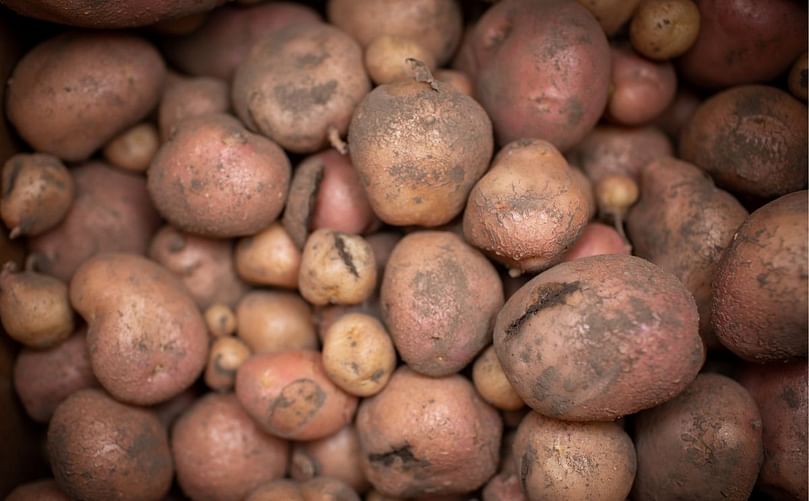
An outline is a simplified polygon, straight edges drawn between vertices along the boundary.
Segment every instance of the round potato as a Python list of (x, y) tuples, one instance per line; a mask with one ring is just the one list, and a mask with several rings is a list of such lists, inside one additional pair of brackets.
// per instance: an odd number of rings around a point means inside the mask
[(244, 295), (236, 309), (236, 316), (238, 328), (238, 335), (250, 348), (255, 353), (273, 353), (291, 350), (318, 349), (318, 340), (312, 318), (311, 307), (295, 293), (279, 291), (255, 290)]
[(143, 172), (147, 170), (160, 145), (160, 141), (157, 130), (154, 125), (148, 122), (143, 122), (128, 129), (112, 139), (104, 148), (103, 153), (106, 160), (112, 165), (132, 172)]
[(570, 261), (584, 257), (611, 254), (623, 254), (630, 255), (632, 250), (631, 246), (614, 228), (598, 222), (593, 222), (587, 224), (579, 237), (571, 248), (562, 256), (562, 261)]
[(676, 93), (677, 85), (675, 70), (671, 63), (658, 63), (647, 60), (628, 48), (612, 46), (611, 50), (612, 56), (612, 90), (609, 97), (606, 112), (611, 120), (622, 125), (639, 125), (648, 123), (661, 114), (672, 101)]
[(176, 128), (183, 120), (211, 113), (227, 113), (230, 107), (229, 85), (223, 80), (208, 77), (190, 78), (183, 78), (175, 75), (166, 86), (162, 96), (158, 110), (158, 120), (161, 141), (165, 142), (175, 134)]
[(701, 21), (700, 11), (693, 0), (643, 0), (639, 5), (633, 16), (630, 26), (630, 37), (633, 47), (640, 53), (650, 59), (664, 61), (681, 55), (693, 46), (698, 36), (701, 32)]
[(345, 482), (356, 491), (361, 493), (367, 491), (369, 486), (361, 467), (361, 452), (358, 435), (356, 429), (353, 425), (348, 425), (336, 433), (318, 440), (294, 443), (290, 464), (290, 475), (294, 480), (303, 481), (322, 476), (334, 478)]
[(589, 10), (601, 25), (606, 35), (612, 37), (631, 17), (641, 0), (578, 0), (581, 4)]
[(13, 490), (5, 499), (5, 501), (69, 501), (69, 499), (59, 487), (55, 480), (51, 479), (45, 479), (20, 485)]
[[(240, 239), (235, 247), (234, 257), (236, 270), (240, 278), (248, 282), (256, 284), (287, 288), (297, 288), (301, 256), (301, 252), (287, 230), (280, 223), (276, 222), (267, 228), (252, 236)], [(294, 192), (294, 179), (289, 197), (291, 201)]]

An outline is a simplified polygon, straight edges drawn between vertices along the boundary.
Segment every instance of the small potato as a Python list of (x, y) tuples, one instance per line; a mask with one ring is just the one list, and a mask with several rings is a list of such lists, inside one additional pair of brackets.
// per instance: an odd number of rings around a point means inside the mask
[(631, 254), (632, 248), (627, 241), (613, 228), (604, 224), (596, 222), (592, 222), (587, 224), (579, 237), (570, 249), (563, 255), (562, 262), (571, 261), (581, 258), (599, 255), (616, 254), (623, 254), (627, 255)]
[(676, 93), (677, 83), (674, 67), (669, 62), (658, 63), (650, 61), (636, 54), (630, 49), (619, 47), (612, 47), (612, 82), (613, 88), (608, 101), (606, 113), (611, 120), (622, 125), (630, 126), (649, 123), (663, 112), (672, 101)]
[(462, 71), (453, 69), (439, 69), (433, 72), (435, 79), (449, 85), (457, 91), (463, 94), (474, 98), (474, 84), (468, 75)]
[(274, 501), (278, 500), (293, 501), (307, 501), (302, 495), (298, 482), (286, 479), (282, 479), (263, 484), (253, 491), (247, 497), (245, 501)]
[(507, 410), (517, 410), (523, 407), (524, 403), (509, 382), (497, 357), (493, 346), (489, 346), (478, 358), (473, 365), (473, 381), (476, 389), (483, 399), (498, 409)]
[(216, 338), (220, 337), (233, 335), (236, 331), (237, 327), (237, 318), (235, 313), (230, 306), (221, 303), (217, 303), (208, 307), (204, 313), (204, 317), (208, 330), (212, 337)]
[(228, 83), (219, 79), (207, 77), (191, 78), (178, 77), (171, 80), (171, 84), (167, 84), (161, 99), (158, 111), (158, 120), (161, 142), (167, 141), (175, 132), (176, 128), (183, 120), (211, 113), (227, 113), (230, 107), (230, 96)]
[(646, 57), (654, 60), (665, 61), (684, 54), (696, 41), (701, 29), (701, 17), (699, 7), (691, 0), (642, 0), (634, 14), (630, 26), (630, 36), (633, 48)]
[(416, 59), (424, 63), (431, 71), (435, 70), (436, 64), (435, 59), (431, 53), (420, 44), (418, 40), (414, 40), (401, 36), (386, 34), (374, 39), (365, 49), (364, 61), (367, 72), (373, 82), (378, 85), (412, 78), (413, 70), (412, 65), (406, 61), (410, 58)]
[(51, 479), (46, 479), (20, 485), (13, 490), (5, 499), (5, 501), (69, 501), (69, 499), (59, 487), (55, 480)]
[(807, 53), (805, 52), (797, 58), (790, 71), (788, 77), (788, 86), (790, 91), (795, 97), (804, 101), (807, 101), (807, 87), (809, 79), (809, 63)]
[(142, 123), (126, 130), (111, 140), (104, 148), (104, 158), (112, 165), (129, 171), (144, 172), (149, 166), (160, 145), (160, 141), (157, 130), (152, 123)]
[(300, 483), (300, 490), (305, 501), (361, 501), (361, 499), (351, 487), (342, 481), (337, 479), (321, 476)]
[(320, 229), (311, 234), (307, 240), (302, 255), (299, 276), (299, 291), (306, 300), (315, 305), (336, 304), (357, 304), (362, 302), (372, 294), (376, 285), (377, 271), (373, 251), (368, 243), (360, 236), (347, 234), (326, 229)]
[(0, 202), (0, 211), (3, 221), (11, 231), (9, 236), (13, 239), (21, 235), (38, 235), (58, 225), (65, 217), (74, 199), (75, 189), (73, 177), (58, 158), (46, 154), (16, 154), (5, 163), (2, 173), (2, 198)]
[(320, 353), (315, 351), (286, 351), (281, 353), (261, 354), (255, 355), (241, 366), (237, 374), (235, 392), (242, 406), (264, 431), (280, 437), (296, 440), (315, 440), (332, 434), (351, 422), (357, 403), (356, 397), (345, 393), (329, 379), (323, 368)]
[(616, 34), (621, 27), (629, 20), (640, 2), (640, 0), (578, 0), (580, 4), (587, 8), (599, 22), (606, 35), (611, 37)]
[(330, 326), (325, 335), (322, 352), (324, 369), (332, 381), (350, 394), (366, 398), (377, 393), (386, 385), (396, 366), (396, 351), (388, 334), (380, 321), (371, 316), (359, 313), (351, 313), (343, 316)]
[[(280, 223), (276, 222), (270, 226), (254, 235), (240, 239), (236, 246), (234, 255), (236, 271), (241, 279), (254, 284), (297, 289), (301, 256), (301, 252), (287, 230)], [(294, 190), (294, 180), (291, 188)]]
[(665, 133), (671, 138), (676, 140), (679, 136), (682, 129), (688, 122), (701, 103), (701, 98), (692, 91), (680, 89), (677, 93), (673, 101), (666, 110), (653, 121), (653, 126), (657, 127)]
[(294, 443), (290, 464), (290, 475), (294, 480), (303, 481), (322, 476), (334, 478), (344, 482), (360, 493), (367, 491), (369, 484), (364, 475), (361, 468), (361, 451), (356, 430), (353, 425), (348, 425), (336, 433), (318, 440)]
[(243, 297), (236, 308), (236, 315), (238, 327), (238, 335), (250, 348), (255, 353), (272, 353), (292, 350), (317, 349), (318, 342), (310, 306), (296, 294), (290, 292), (257, 290), (250, 292)]
[(204, 375), (206, 385), (213, 390), (221, 392), (231, 390), (235, 382), (236, 374), (238, 369), (251, 355), (250, 348), (242, 340), (228, 336), (215, 339), (211, 346), (207, 364)]

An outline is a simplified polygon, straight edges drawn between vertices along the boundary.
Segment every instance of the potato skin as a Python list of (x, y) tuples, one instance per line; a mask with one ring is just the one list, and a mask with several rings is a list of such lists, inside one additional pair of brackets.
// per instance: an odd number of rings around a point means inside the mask
[(712, 323), (717, 336), (725, 346), (743, 359), (761, 363), (807, 356), (807, 255), (807, 191), (800, 191), (781, 197), (753, 212), (738, 230), (731, 244), (725, 251), (718, 266), (713, 284)]
[(228, 83), (219, 79), (206, 77), (192, 78), (185, 78), (174, 76), (165, 87), (158, 110), (158, 119), (161, 141), (164, 142), (173, 136), (176, 127), (185, 119), (210, 113), (226, 113), (230, 107), (230, 95)]
[(660, 157), (673, 155), (672, 143), (659, 129), (650, 126), (634, 128), (614, 126), (599, 125), (588, 134), (568, 155), (569, 161), (582, 169), (595, 184), (603, 177), (614, 174), (628, 176), (640, 183), (642, 169), (652, 161)]
[(631, 18), (634, 10), (640, 2), (640, 0), (578, 0), (581, 4), (589, 10), (600, 24), (606, 35), (611, 37)]
[(662, 113), (672, 101), (676, 93), (677, 83), (674, 67), (671, 63), (650, 61), (637, 54), (629, 48), (612, 46), (611, 50), (612, 60), (612, 81), (613, 89), (609, 97), (606, 113), (613, 121), (625, 125), (641, 125), (651, 121)]
[(4, 501), (69, 501), (69, 498), (61, 490), (55, 480), (51, 479), (45, 479), (23, 484), (18, 486), (8, 494)]
[(154, 108), (158, 101), (166, 71), (164, 62), (156, 49), (144, 39), (129, 34), (109, 32), (66, 32), (43, 42), (26, 54), (16, 67), (9, 82), (6, 111), (9, 119), (23, 138), (37, 151), (51, 154), (67, 161), (81, 161), (86, 159), (99, 147), (128, 127), (135, 124)]
[(733, 192), (769, 199), (805, 188), (807, 181), (807, 107), (779, 88), (757, 85), (746, 85), (732, 88), (714, 95), (702, 103), (680, 133), (679, 156), (708, 172), (719, 186)]
[(454, 494), (472, 491), (480, 487), (495, 473), (498, 462), (502, 423), (496, 411), (480, 399), (469, 381), (458, 375), (441, 378), (432, 378), (418, 374), (406, 367), (401, 367), (394, 374), (387, 386), (376, 396), (363, 400), (357, 416), (356, 424), (363, 453), (362, 461), (365, 474), (374, 487), (385, 495), (408, 498), (428, 494)]
[(494, 345), (503, 368), (512, 385), (529, 407), (549, 417), (573, 421), (599, 421), (612, 420), (667, 401), (685, 388), (697, 374), (704, 360), (704, 350), (698, 331), (697, 309), (692, 296), (674, 276), (643, 259), (624, 255), (603, 255), (584, 258), (558, 265), (532, 279), (508, 300), (498, 315), (494, 331)]
[(271, 290), (253, 290), (244, 295), (237, 305), (236, 312), (238, 336), (247, 344), (254, 353), (271, 353), (292, 350), (314, 350), (318, 348), (318, 340), (313, 321), (311, 307), (297, 294), (291, 292)]
[(248, 131), (232, 116), (221, 114), (209, 114), (188, 119), (179, 125), (173, 138), (163, 145), (154, 159), (148, 173), (148, 188), (157, 209), (172, 225), (184, 231), (210, 237), (222, 238), (251, 235), (270, 225), (281, 213), (286, 198), (291, 172), (289, 161), (282, 149), (271, 140)]
[(86, 389), (75, 393), (57, 408), (48, 428), (47, 445), (52, 470), (58, 484), (71, 499), (103, 500), (160, 500), (168, 493), (173, 475), (172, 461), (166, 431), (153, 412), (117, 402), (98, 389)]
[(74, 307), (88, 323), (87, 340), (93, 372), (106, 390), (118, 400), (139, 405), (150, 405), (170, 399), (191, 385), (201, 373), (207, 361), (208, 335), (201, 314), (181, 283), (165, 268), (140, 256), (128, 254), (103, 254), (91, 258), (80, 267), (70, 285), (70, 298)]
[(380, 291), (383, 318), (401, 358), (416, 372), (436, 377), (450, 375), (462, 369), (490, 342), (491, 328), (495, 316), (503, 304), (502, 282), (493, 266), (478, 252), (457, 236), (448, 232), (423, 231), (409, 234), (399, 241), (388, 261)]
[(356, 491), (361, 493), (368, 490), (369, 484), (361, 468), (361, 453), (358, 436), (355, 426), (351, 424), (346, 426), (336, 433), (315, 441), (300, 442), (294, 443), (290, 464), (290, 475), (294, 480), (302, 481), (321, 476), (336, 478), (346, 483)]
[(632, 248), (627, 241), (623, 239), (620, 235), (614, 228), (598, 222), (591, 222), (586, 225), (579, 237), (573, 245), (562, 257), (562, 261), (570, 261), (584, 257), (608, 254), (631, 254)]
[(682, 393), (672, 400), (638, 415), (635, 421), (635, 441), (638, 457), (638, 470), (631, 498), (638, 501), (666, 499), (747, 500), (753, 489), (763, 458), (761, 416), (754, 400), (743, 387), (731, 379), (718, 374), (700, 374)]

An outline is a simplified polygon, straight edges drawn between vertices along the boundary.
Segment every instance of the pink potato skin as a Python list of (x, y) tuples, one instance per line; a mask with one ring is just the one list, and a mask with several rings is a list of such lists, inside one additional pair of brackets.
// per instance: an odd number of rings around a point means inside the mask
[(612, 254), (623, 254), (627, 255), (631, 254), (631, 247), (618, 233), (614, 228), (598, 222), (592, 222), (587, 224), (579, 237), (571, 248), (563, 255), (562, 262), (571, 261), (580, 258), (599, 255)]
[(331, 149), (318, 155), (324, 166), (323, 178), (320, 183), (316, 202), (312, 215), (311, 230), (326, 228), (347, 233), (358, 234), (362, 233), (373, 223), (374, 217), (369, 201), (356, 170), (354, 169), (348, 156), (339, 154), (336, 150)]
[(677, 87), (677, 78), (673, 65), (668, 62), (655, 62), (644, 58), (629, 48), (611, 47), (612, 59), (612, 75), (613, 91), (610, 95), (607, 107), (607, 114), (611, 120), (623, 125), (640, 125), (650, 122), (662, 113), (674, 99)]

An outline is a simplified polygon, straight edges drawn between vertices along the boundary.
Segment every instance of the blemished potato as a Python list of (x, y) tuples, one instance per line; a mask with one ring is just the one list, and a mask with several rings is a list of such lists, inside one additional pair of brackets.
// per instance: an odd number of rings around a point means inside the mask
[(613, 36), (632, 16), (640, 0), (578, 0), (581, 4), (589, 10), (598, 21), (607, 36)]
[(236, 271), (241, 279), (254, 284), (297, 289), (301, 253), (287, 230), (280, 223), (276, 222), (254, 235), (240, 239), (235, 247), (234, 256)]
[(546, 416), (571, 421), (606, 421), (649, 408), (671, 399), (685, 388), (696, 376), (704, 361), (703, 344), (699, 336), (697, 309), (692, 296), (676, 277), (643, 259), (624, 255), (603, 255), (579, 259), (557, 265), (531, 280), (509, 299), (498, 315), (494, 330), (494, 344), (498, 357), (511, 384), (527, 405)]
[(148, 172), (148, 190), (157, 209), (172, 225), (181, 230), (209, 237), (222, 238), (251, 235), (267, 227), (280, 215), (285, 202), (291, 173), (290, 163), (284, 152), (277, 144), (263, 136), (249, 132), (232, 116), (221, 114), (209, 114), (188, 119), (179, 124), (173, 137), (161, 147)]
[(35, 421), (44, 423), (48, 421), (59, 404), (76, 391), (98, 385), (91, 369), (84, 330), (83, 328), (61, 343), (44, 350), (22, 349), (16, 359), (14, 366), (14, 387), (28, 415)]
[(720, 88), (749, 83), (770, 81), (786, 72), (797, 56), (807, 50), (807, 7), (805, 3), (788, 0), (769, 0), (765, 2), (752, 2), (736, 0), (701, 0), (697, 3), (701, 20), (698, 38), (689, 51), (683, 55), (678, 63), (680, 73), (685, 79), (702, 87)]
[(787, 93), (774, 87), (755, 85), (746, 85), (732, 88), (714, 95), (702, 103), (680, 133), (679, 157), (696, 165), (710, 174), (719, 186), (732, 192), (770, 199), (805, 188), (807, 183), (807, 107)]
[(242, 500), (253, 490), (264, 483), (284, 476), (287, 467), (288, 445), (286, 441), (263, 432), (243, 409), (234, 394), (209, 394), (200, 399), (177, 420), (172, 429), (171, 446), (179, 484), (184, 494), (193, 499), (232, 500)]
[(333, 26), (320, 23), (305, 23), (290, 26), (273, 33), (257, 42), (235, 72), (232, 87), (233, 105), (239, 117), (250, 129), (258, 131), (275, 141), (287, 150), (296, 153), (313, 153), (327, 146), (329, 130), (334, 129), (341, 135), (345, 134), (355, 107), (371, 88), (363, 63), (361, 48), (351, 37)]
[(310, 306), (294, 292), (255, 290), (246, 294), (240, 301), (236, 309), (236, 315), (238, 327), (238, 335), (251, 349), (254, 353), (271, 353), (292, 350), (317, 349), (318, 342)]
[(159, 226), (160, 221), (147, 192), (145, 180), (141, 177), (112, 168), (100, 162), (94, 162), (69, 169), (75, 183), (75, 199), (66, 216), (58, 226), (29, 240), (29, 250), (33, 254), (37, 269), (68, 282), (78, 267), (86, 260), (96, 254), (106, 252), (123, 252), (137, 254), (145, 254), (153, 234)]
[(121, 32), (69, 31), (46, 40), (27, 53), (17, 65), (9, 82), (6, 106), (7, 116), (25, 141), (39, 152), (48, 153), (67, 161), (81, 161), (86, 159), (97, 149), (126, 128), (138, 122), (154, 108), (158, 101), (166, 71), (164, 62), (155, 47), (142, 38)]
[(338, 304), (358, 304), (370, 297), (376, 287), (377, 277), (377, 270), (372, 248), (362, 237), (326, 229), (320, 229), (309, 235), (303, 250), (299, 273), (299, 289), (302, 296), (309, 302), (315, 305)]
[(458, 0), (328, 0), (327, 5), (327, 17), (330, 22), (350, 35), (364, 47), (368, 47), (374, 40), (383, 35), (389, 35), (402, 37), (419, 42), (430, 53), (437, 64), (442, 65), (447, 62), (454, 52), (460, 40), (462, 31), (462, 14)]
[(673, 100), (676, 93), (677, 83), (674, 67), (671, 63), (650, 61), (638, 55), (629, 48), (612, 46), (611, 50), (612, 56), (612, 90), (609, 97), (606, 112), (611, 120), (622, 125), (629, 126), (649, 123), (663, 112)]
[(45, 479), (23, 484), (15, 488), (5, 499), (5, 501), (69, 501), (69, 499), (59, 487), (55, 480), (51, 479)]
[(335, 305), (317, 306), (314, 310), (314, 316), (317, 329), (318, 338), (323, 341), (329, 328), (340, 318), (345, 315), (353, 313), (360, 313), (369, 315), (381, 321), (382, 317), (379, 305), (378, 297), (372, 297), (360, 304), (354, 305)]
[(5, 163), (2, 173), (2, 197), (0, 201), (0, 211), (4, 223), (11, 230), (9, 235), (12, 239), (22, 235), (38, 235), (56, 226), (64, 219), (75, 196), (75, 187), (73, 178), (62, 162), (54, 156), (46, 154), (16, 154)]
[(712, 329), (711, 316), (712, 283), (723, 251), (730, 245), (737, 230), (748, 216), (747, 211), (732, 195), (715, 187), (712, 180), (695, 166), (671, 157), (665, 157), (652, 162), (643, 170), (640, 201), (630, 210), (627, 220), (627, 229), (634, 248), (634, 254), (647, 259), (676, 276), (694, 296), (699, 312), (700, 332), (709, 349), (721, 347)]
[(298, 350), (255, 355), (242, 365), (237, 374), (235, 392), (242, 406), (263, 430), (274, 435), (292, 440), (313, 440), (329, 436), (351, 422), (357, 405), (357, 398), (344, 392), (330, 380), (324, 370), (319, 352)]
[(158, 121), (161, 141), (165, 142), (171, 137), (180, 123), (186, 119), (212, 113), (226, 113), (230, 107), (230, 98), (229, 87), (226, 81), (210, 77), (184, 78), (177, 76), (171, 79), (164, 90), (158, 110)]
[(407, 59), (412, 58), (421, 61), (432, 71), (436, 68), (435, 58), (419, 41), (402, 36), (384, 34), (376, 38), (365, 48), (364, 59), (365, 67), (371, 80), (377, 85), (412, 78), (412, 68)]
[(762, 438), (764, 450), (764, 460), (757, 481), (757, 489), (772, 499), (807, 499), (807, 493), (807, 433), (807, 364), (804, 360), (786, 364), (747, 364), (739, 375), (739, 381), (747, 390), (756, 402), (762, 418)]
[(334, 478), (341, 480), (360, 493), (365, 492), (369, 486), (361, 467), (361, 452), (358, 435), (356, 429), (353, 425), (347, 425), (338, 432), (318, 440), (294, 443), (290, 461), (289, 475), (295, 480), (302, 481), (321, 476)]
[(576, 240), (589, 220), (592, 209), (590, 196), (558, 150), (549, 142), (537, 139), (526, 139), (511, 143), (503, 148), (494, 159), (492, 167), (470, 192), (463, 218), (463, 233), (467, 241), (507, 267), (515, 274), (539, 271), (556, 264)]
[(483, 399), (498, 409), (507, 410), (517, 410), (523, 407), (524, 403), (509, 382), (498, 359), (493, 346), (489, 346), (478, 358), (473, 365), (472, 379), (476, 389)]
[(213, 390), (223, 392), (233, 388), (238, 369), (251, 355), (251, 350), (245, 342), (238, 338), (230, 336), (224, 336), (216, 339), (212, 342), (204, 375), (205, 384)]
[(504, 145), (523, 138), (539, 138), (550, 142), (563, 152), (576, 144), (593, 128), (605, 109), (610, 81), (610, 56), (608, 43), (603, 30), (589, 11), (575, 1), (503, 0), (488, 9), (465, 40), (474, 65), (455, 63), (458, 68), (474, 76), (476, 96), (491, 118), (498, 144)]
[(672, 400), (652, 409), (640, 413), (635, 420), (635, 443), (638, 459), (638, 469), (632, 496), (637, 501), (657, 500), (663, 497), (674, 499), (726, 499), (732, 501), (746, 501), (751, 494), (763, 460), (762, 433), (762, 420), (755, 401), (743, 387), (728, 377), (717, 374), (700, 374), (682, 393)]
[(528, 500), (553, 499), (563, 501), (576, 501), (586, 499), (597, 499), (607, 501), (624, 501), (631, 490), (637, 467), (635, 449), (629, 436), (618, 423), (574, 423), (559, 421), (531, 411), (519, 425), (513, 446), (513, 453), (522, 486)]
[(761, 363), (807, 356), (807, 261), (809, 254), (807, 248), (807, 191), (800, 191), (779, 198), (753, 212), (741, 226), (720, 260), (713, 283), (712, 325), (721, 343), (741, 358)]
[(193, 300), (179, 281), (165, 268), (140, 256), (128, 254), (102, 254), (89, 259), (79, 269), (70, 284), (70, 297), (72, 305), (88, 323), (87, 340), (93, 372), (103, 387), (119, 401), (140, 405), (149, 405), (167, 400), (183, 391), (193, 383), (205, 367), (208, 351), (208, 337), (204, 321)]
[(148, 168), (160, 145), (160, 140), (157, 130), (153, 124), (146, 122), (131, 127), (112, 139), (104, 148), (104, 158), (112, 165), (129, 171), (142, 172)]
[(0, 272), (0, 320), (5, 331), (9, 336), (27, 347), (35, 349), (44, 349), (52, 347), (67, 339), (74, 330), (74, 313), (69, 300), (67, 284), (52, 276), (32, 271), (19, 271), (15, 263), (11, 262), (5, 264)]
[(473, 491), (483, 485), (496, 471), (499, 455), (502, 423), (496, 411), (479, 397), (468, 380), (458, 375), (436, 378), (421, 375), (403, 366), (396, 371), (387, 386), (377, 395), (363, 400), (356, 419), (356, 425), (363, 454), (362, 461), (364, 472), (374, 488), (386, 495), (407, 498), (425, 495), (458, 494)]
[(803, 52), (795, 61), (788, 75), (788, 86), (790, 91), (795, 97), (804, 101), (807, 101), (807, 86), (809, 82), (809, 63), (807, 53)]
[(168, 225), (160, 229), (155, 235), (151, 243), (148, 254), (150, 258), (170, 271), (182, 282), (200, 309), (204, 310), (213, 304), (220, 303), (234, 306), (247, 290), (247, 286), (237, 276), (233, 261), (233, 243), (229, 240), (213, 239), (182, 232)]
[(358, 313), (349, 313), (341, 317), (329, 327), (323, 341), (322, 357), (324, 368), (331, 380), (345, 391), (356, 396), (367, 397), (378, 393), (386, 385), (396, 366), (396, 351), (390, 337), (379, 320), (369, 315)]
[(173, 465), (166, 430), (152, 411), (119, 403), (98, 389), (85, 389), (72, 394), (56, 410), (49, 424), (47, 435), (48, 456), (53, 474), (59, 486), (71, 499), (104, 500), (161, 500), (169, 491), (173, 475)]
[(592, 222), (587, 224), (582, 232), (571, 248), (562, 257), (563, 262), (591, 256), (611, 254), (623, 254), (627, 255), (631, 254), (632, 247), (614, 228), (598, 222)]
[(701, 33), (703, 20), (699, 9), (693, 0), (642, 0), (633, 15), (630, 25), (630, 37), (633, 48), (649, 59), (663, 61), (671, 59), (683, 54), (693, 46)]
[(236, 332), (237, 326), (237, 318), (235, 313), (232, 308), (228, 305), (220, 303), (215, 303), (207, 308), (203, 313), (206, 325), (211, 336), (215, 338), (232, 335)]
[(495, 316), (504, 303), (502, 283), (492, 264), (481, 254), (452, 232), (421, 231), (409, 234), (399, 241), (388, 261), (380, 291), (380, 299), (384, 321), (400, 356), (414, 371), (431, 376), (445, 376), (461, 371), (491, 340), (491, 330)]

